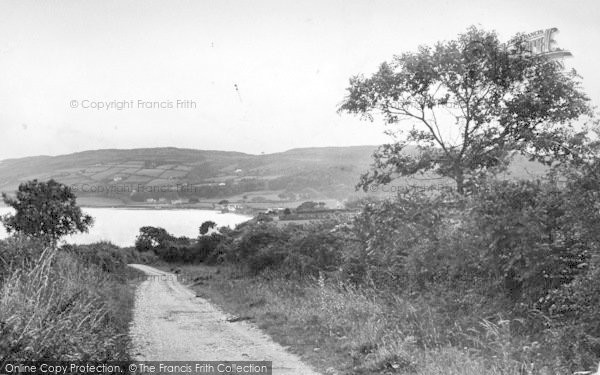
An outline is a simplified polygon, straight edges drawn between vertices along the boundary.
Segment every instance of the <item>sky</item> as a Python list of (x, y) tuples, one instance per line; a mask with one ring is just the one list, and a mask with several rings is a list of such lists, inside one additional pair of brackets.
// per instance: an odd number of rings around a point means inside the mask
[(598, 43), (600, 39), (600, 3), (596, 0), (567, 1), (543, 0), (498, 1), (364, 0), (331, 1), (241, 0), (46, 1), (0, 0), (0, 159), (37, 155), (57, 155), (92, 149), (155, 147), (174, 147), (247, 152), (254, 154), (279, 152), (298, 147), (372, 145), (388, 142), (384, 124), (367, 122), (335, 111), (343, 99), (350, 76), (375, 72), (379, 64), (400, 53), (415, 50), (419, 45), (452, 39), (471, 25), (496, 30), (503, 41), (516, 33), (558, 27), (557, 45), (574, 53), (567, 63), (582, 75), (584, 88), (594, 104), (600, 103), (600, 79)]

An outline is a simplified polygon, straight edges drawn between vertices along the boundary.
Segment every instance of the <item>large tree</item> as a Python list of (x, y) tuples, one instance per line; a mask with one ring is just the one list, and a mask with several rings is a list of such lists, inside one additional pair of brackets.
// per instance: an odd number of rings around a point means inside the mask
[(83, 213), (76, 203), (76, 197), (71, 188), (52, 179), (46, 182), (34, 180), (19, 184), (15, 199), (4, 193), (2, 195), (4, 203), (16, 210), (14, 214), (8, 214), (1, 218), (1, 221), (9, 233), (13, 231), (34, 237), (44, 238), (54, 243), (61, 237), (78, 232), (86, 232), (93, 223), (92, 217)]
[[(338, 111), (361, 115), (373, 121), (374, 116), (382, 116), (388, 124), (408, 124), (407, 131), (388, 130), (395, 136), (395, 142), (381, 146), (375, 153), (373, 170), (362, 176), (359, 186), (365, 189), (372, 184), (387, 184), (396, 177), (431, 171), (440, 176), (454, 179), (458, 192), (463, 193), (466, 185), (477, 175), (497, 170), (507, 165), (509, 157), (516, 151), (528, 154), (531, 158), (547, 163), (557, 160), (578, 160), (584, 137), (573, 122), (582, 116), (591, 114), (589, 100), (581, 89), (579, 79), (575, 71), (566, 71), (561, 64), (543, 55), (530, 53), (526, 38), (519, 34), (504, 45), (494, 33), (472, 27), (452, 41), (437, 43), (434, 47), (422, 46), (416, 52), (404, 53), (381, 65), (378, 71), (369, 78), (359, 75), (351, 78), (347, 96)], [(405, 146), (411, 144), (417, 146), (417, 152), (406, 152)]]

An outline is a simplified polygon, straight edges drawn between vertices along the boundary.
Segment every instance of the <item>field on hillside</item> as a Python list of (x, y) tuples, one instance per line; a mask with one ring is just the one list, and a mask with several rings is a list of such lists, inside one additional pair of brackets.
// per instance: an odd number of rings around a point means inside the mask
[[(53, 179), (71, 186), (81, 201), (93, 206), (107, 205), (172, 204), (193, 203), (197, 201), (213, 203), (225, 198), (232, 202), (243, 203), (256, 208), (293, 207), (306, 200), (333, 201), (334, 207), (341, 201), (350, 197), (363, 197), (367, 194), (372, 196), (383, 197), (395, 194), (395, 190), (407, 186), (422, 186), (442, 183), (438, 177), (428, 175), (394, 180), (388, 188), (375, 189), (365, 193), (354, 191), (361, 174), (368, 171), (374, 146), (296, 149), (274, 154), (254, 155), (232, 152), (208, 151), (167, 148), (122, 150), (99, 150), (52, 157), (46, 156), (4, 160), (0, 165), (0, 191), (11, 193), (16, 190), (19, 183), (32, 179), (45, 180)], [(541, 165), (528, 161), (522, 157), (516, 157), (505, 178), (521, 178), (530, 179), (541, 175), (545, 169)]]

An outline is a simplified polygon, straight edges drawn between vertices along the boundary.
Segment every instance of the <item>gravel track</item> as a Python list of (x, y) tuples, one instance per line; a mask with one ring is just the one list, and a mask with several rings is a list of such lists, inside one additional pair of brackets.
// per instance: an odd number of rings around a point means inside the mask
[(176, 276), (145, 265), (134, 264), (129, 265), (145, 273), (148, 278), (137, 287), (133, 319), (130, 331), (132, 339), (132, 357), (139, 361), (240, 361), (261, 360), (273, 362), (273, 374), (318, 375), (296, 356), (288, 352), (264, 333), (247, 322), (227, 322), (228, 316), (206, 300), (196, 296), (194, 292), (177, 281)]

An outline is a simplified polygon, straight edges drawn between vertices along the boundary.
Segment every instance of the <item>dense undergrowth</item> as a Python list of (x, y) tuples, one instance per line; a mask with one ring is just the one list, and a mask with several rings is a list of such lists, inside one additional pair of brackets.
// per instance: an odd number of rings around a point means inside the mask
[[(194, 240), (174, 238), (156, 228), (146, 228), (138, 239), (138, 251), (154, 251), (160, 258), (171, 262), (225, 264), (244, 279), (243, 283), (234, 284), (251, 296), (267, 301), (279, 298), (279, 303), (263, 303), (275, 312), (289, 305), (291, 310), (280, 311), (286, 316), (293, 316), (293, 306), (308, 305), (304, 319), (316, 314), (320, 305), (310, 305), (322, 291), (330, 291), (336, 300), (321, 306), (340, 306), (322, 317), (343, 324), (352, 320), (344, 314), (357, 310), (361, 298), (371, 301), (362, 310), (366, 315), (351, 318), (366, 329), (375, 321), (379, 325), (364, 342), (388, 354), (402, 356), (403, 343), (409, 336), (412, 347), (421, 349), (411, 354), (499, 369), (500, 373), (564, 373), (596, 367), (600, 356), (599, 270), (600, 266), (600, 165), (596, 163), (571, 170), (553, 171), (543, 182), (482, 180), (465, 196), (446, 191), (406, 191), (393, 200), (367, 204), (352, 222), (322, 222), (306, 226), (284, 226), (251, 221), (232, 229), (224, 228)], [(421, 365), (412, 370), (420, 372), (428, 366), (444, 367), (439, 362), (415, 361)], [(257, 291), (248, 290), (249, 280), (258, 283), (253, 289), (265, 292), (261, 298)], [(349, 334), (360, 337), (361, 331), (351, 330)], [(362, 358), (360, 367), (372, 359)], [(300, 281), (304, 287), (289, 286)]]
[[(330, 279), (293, 278), (287, 279), (266, 272), (257, 277), (249, 277), (238, 269), (228, 265), (214, 267), (199, 265), (180, 265), (181, 271), (197, 280), (193, 286), (198, 296), (206, 298), (240, 319), (249, 319), (272, 336), (275, 340), (313, 365), (324, 374), (462, 374), (511, 374), (526, 373), (529, 368), (525, 362), (513, 358), (512, 354), (524, 349), (515, 347), (506, 320), (481, 320), (469, 330), (463, 330), (458, 323), (441, 330), (446, 323), (443, 315), (427, 304), (409, 300), (396, 294), (378, 292), (371, 287), (355, 287)], [(467, 346), (450, 345), (445, 336), (451, 329)]]
[(108, 243), (77, 246), (67, 245), (61, 248), (50, 246), (46, 242), (14, 236), (0, 242), (0, 362), (48, 359), (54, 360), (119, 361), (129, 360), (129, 346), (128, 330), (132, 312), (135, 283), (140, 278), (136, 271), (126, 266), (128, 262), (141, 261), (134, 250), (126, 251)]

